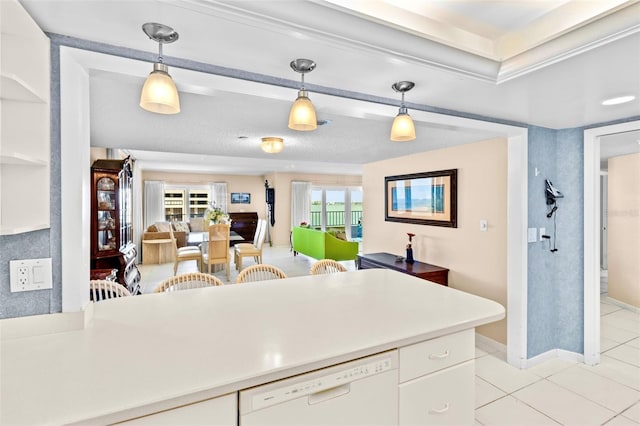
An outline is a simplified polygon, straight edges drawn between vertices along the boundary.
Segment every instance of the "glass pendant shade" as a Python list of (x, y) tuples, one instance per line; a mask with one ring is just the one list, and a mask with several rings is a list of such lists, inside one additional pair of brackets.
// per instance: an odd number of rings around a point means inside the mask
[(415, 127), (413, 121), (407, 112), (403, 112), (401, 111), (395, 118), (391, 129), (391, 133), (390, 137), (391, 141), (396, 141), (400, 142), (413, 140), (416, 138)]
[(168, 68), (165, 64), (159, 63), (154, 63), (154, 70), (150, 73), (145, 82), (141, 93), (140, 102), (140, 107), (148, 111), (161, 114), (176, 114), (180, 112), (180, 105), (178, 92), (174, 82), (168, 72)]
[(278, 153), (282, 151), (284, 146), (283, 139), (278, 137), (263, 137), (262, 139), (261, 146), (262, 150), (267, 153)]
[(317, 121), (315, 109), (311, 101), (308, 97), (306, 91), (300, 90), (297, 98), (292, 106), (290, 111), (288, 127), (291, 129), (301, 131), (309, 131), (317, 129)]

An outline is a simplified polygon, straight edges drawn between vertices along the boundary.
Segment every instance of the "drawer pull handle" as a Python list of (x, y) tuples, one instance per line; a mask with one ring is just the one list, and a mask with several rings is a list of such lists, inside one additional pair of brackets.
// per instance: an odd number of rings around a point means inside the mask
[(429, 410), (429, 414), (442, 414), (446, 413), (449, 409), (450, 407), (449, 403), (445, 403), (444, 407), (440, 409), (433, 409), (433, 408)]
[(446, 351), (440, 354), (431, 354), (429, 355), (429, 359), (435, 360), (433, 359), (442, 359), (447, 358), (450, 354), (448, 350), (444, 350)]

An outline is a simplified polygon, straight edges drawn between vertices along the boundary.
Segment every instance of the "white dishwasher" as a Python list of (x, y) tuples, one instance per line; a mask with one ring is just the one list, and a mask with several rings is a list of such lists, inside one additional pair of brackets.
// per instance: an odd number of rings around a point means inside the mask
[(299, 426), (308, 425), (367, 425), (398, 425), (398, 358), (397, 349), (278, 381), (246, 390), (240, 392), (240, 426), (265, 425), (276, 425), (280, 426), (293, 425)]

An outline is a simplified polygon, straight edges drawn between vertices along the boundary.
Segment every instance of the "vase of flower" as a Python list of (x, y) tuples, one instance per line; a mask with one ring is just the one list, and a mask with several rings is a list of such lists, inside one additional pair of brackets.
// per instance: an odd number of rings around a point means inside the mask
[(204, 219), (209, 221), (210, 225), (219, 223), (230, 224), (230, 219), (228, 214), (223, 212), (220, 208), (214, 207), (209, 207), (204, 214)]

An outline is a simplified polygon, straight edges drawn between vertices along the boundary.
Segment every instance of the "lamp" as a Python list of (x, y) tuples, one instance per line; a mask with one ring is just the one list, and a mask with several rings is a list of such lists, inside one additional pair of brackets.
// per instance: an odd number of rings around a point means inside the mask
[(308, 59), (296, 59), (290, 63), (291, 68), (302, 75), (301, 86), (297, 98), (292, 106), (290, 111), (288, 127), (291, 129), (301, 131), (308, 131), (315, 130), (317, 126), (316, 112), (312, 103), (308, 96), (308, 92), (304, 88), (304, 74), (311, 71), (316, 68), (316, 63)]
[(413, 82), (407, 81), (401, 81), (393, 84), (392, 86), (393, 90), (402, 94), (402, 99), (398, 114), (395, 118), (392, 125), (390, 137), (391, 141), (397, 141), (401, 142), (406, 141), (410, 141), (416, 138), (415, 129), (413, 121), (409, 115), (406, 107), (404, 103), (404, 96), (406, 92), (412, 89), (415, 85)]
[(264, 152), (269, 153), (278, 153), (282, 151), (284, 146), (283, 139), (278, 137), (262, 137), (261, 148)]
[(159, 43), (159, 49), (158, 62), (154, 63), (153, 70), (147, 78), (143, 86), (140, 99), (140, 107), (148, 111), (161, 114), (176, 114), (180, 112), (180, 106), (178, 92), (174, 82), (169, 74), (167, 65), (163, 63), (162, 47), (164, 43), (171, 43), (177, 40), (179, 36), (172, 28), (162, 24), (156, 23), (145, 23), (142, 28), (149, 38)]

